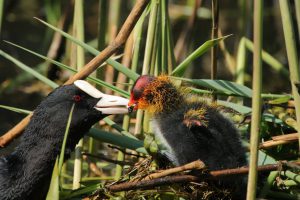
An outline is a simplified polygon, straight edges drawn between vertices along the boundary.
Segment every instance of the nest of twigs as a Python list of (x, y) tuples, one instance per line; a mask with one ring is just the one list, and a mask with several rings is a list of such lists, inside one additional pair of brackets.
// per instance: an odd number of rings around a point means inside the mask
[[(207, 170), (205, 170), (205, 165), (199, 160), (180, 167), (171, 168), (171, 165), (166, 169), (158, 169), (150, 156), (138, 162), (118, 181), (106, 183), (105, 187), (98, 190), (94, 194), (90, 196), (90, 199), (110, 199), (113, 197), (121, 197), (121, 199), (178, 199), (181, 197), (185, 199), (212, 199), (216, 200), (221, 199), (231, 199), (231, 195), (229, 190), (220, 188), (215, 185), (213, 181), (205, 178), (207, 175)], [(194, 175), (191, 175), (191, 170), (196, 171), (199, 176), (194, 182), (193, 180)], [(189, 181), (189, 176), (192, 180)]]

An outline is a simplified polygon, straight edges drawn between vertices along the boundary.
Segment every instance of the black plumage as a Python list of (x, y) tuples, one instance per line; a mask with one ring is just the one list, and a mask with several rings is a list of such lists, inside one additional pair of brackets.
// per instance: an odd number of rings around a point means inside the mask
[[(191, 95), (183, 89), (176, 88), (167, 76), (162, 76), (154, 77), (145, 75), (140, 77), (133, 86), (129, 103), (129, 110), (144, 109), (153, 114), (153, 130), (155, 134), (165, 146), (167, 150), (166, 157), (175, 165), (182, 165), (199, 159), (204, 162), (209, 170), (214, 170), (235, 168), (247, 165), (245, 150), (242, 145), (240, 140), (238, 131), (229, 119), (228, 119), (218, 111), (218, 107), (214, 104), (211, 105), (195, 96)], [(235, 197), (237, 199), (244, 195), (246, 183), (243, 177), (223, 179), (220, 185), (225, 185), (233, 188)]]
[[(175, 165), (182, 165), (199, 159), (203, 161), (207, 166), (211, 170), (234, 168), (243, 166), (247, 164), (245, 156), (245, 150), (241, 145), (238, 133), (234, 125), (214, 108), (207, 106), (207, 104), (203, 102), (186, 103), (182, 102), (182, 105), (172, 112), (162, 113), (155, 114), (153, 119), (154, 123), (154, 129), (155, 133), (160, 133), (159, 137), (163, 137), (167, 145), (170, 149), (173, 155), (169, 158)], [(185, 116), (183, 115), (191, 110), (200, 110), (198, 109), (205, 110), (204, 117), (207, 121), (205, 125), (201, 125), (191, 124), (190, 127), (183, 123)]]
[[(95, 123), (109, 114), (108, 112), (102, 113), (98, 103), (107, 97), (113, 97), (115, 96), (105, 95), (95, 89), (91, 89), (96, 93), (91, 96), (81, 89), (86, 86), (90, 88), (93, 87), (86, 82), (82, 81), (78, 83), (81, 85), (80, 89), (73, 84), (59, 87), (49, 94), (47, 98), (36, 108), (29, 124), (23, 134), (19, 145), (12, 154), (5, 157), (0, 158), (0, 200), (28, 200), (45, 199), (49, 186), (52, 172), (55, 161), (60, 152), (68, 118), (72, 105), (75, 104), (67, 141), (65, 154), (67, 158), (73, 150), (76, 144), (91, 127)], [(119, 112), (124, 113), (124, 107)]]

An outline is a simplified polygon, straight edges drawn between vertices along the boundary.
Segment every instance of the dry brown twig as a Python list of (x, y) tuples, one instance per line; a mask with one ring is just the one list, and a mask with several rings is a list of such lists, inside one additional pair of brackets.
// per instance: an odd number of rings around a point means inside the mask
[(83, 160), (87, 162), (89, 166), (89, 175), (91, 175), (91, 173), (97, 176), (105, 177), (106, 176), (103, 172), (102, 169), (99, 169), (96, 164), (97, 163), (92, 162), (90, 158), (87, 156), (84, 155), (82, 156)]
[(198, 170), (203, 169), (205, 168), (205, 164), (201, 161), (200, 160), (196, 160), (196, 161), (186, 164), (182, 166), (177, 167), (168, 169), (155, 173), (149, 175), (144, 178), (143, 180), (149, 180), (158, 178), (167, 176), (172, 174), (189, 170)]
[[(133, 44), (134, 40), (133, 38), (133, 34), (132, 32), (128, 39), (125, 45), (124, 54), (121, 62), (125, 67), (129, 67), (131, 63), (131, 61), (133, 50)], [(120, 83), (125, 83), (127, 79), (127, 77), (123, 74), (119, 72), (116, 83), (116, 86), (117, 84), (119, 88), (124, 90), (125, 89), (125, 85)]]
[[(109, 45), (94, 58), (88, 63), (77, 73), (73, 76), (69, 78), (65, 85), (71, 84), (75, 81), (80, 79), (84, 79), (90, 75), (93, 72), (112, 55), (122, 46), (124, 45), (126, 41), (134, 27), (139, 18), (146, 7), (149, 1), (150, 0), (138, 0), (123, 25), (120, 31), (114, 41)], [(20, 135), (28, 124), (32, 115), (29, 115), (26, 117), (14, 127), (2, 136), (0, 138), (0, 147), (4, 147), (6, 145), (16, 137)]]
[(297, 142), (298, 140), (299, 134), (297, 133), (291, 133), (293, 134), (288, 134), (277, 136), (272, 137), (272, 140), (267, 141), (260, 144), (259, 147), (261, 149), (265, 149), (272, 148), (272, 147), (284, 144), (292, 143), (293, 142)]
[(150, 0), (141, 0), (137, 1), (134, 7), (129, 15), (126, 20), (117, 36), (113, 42), (109, 45), (97, 56), (84, 66), (84, 68), (69, 79), (65, 84), (71, 84), (75, 81), (80, 79), (84, 79), (88, 76), (94, 71), (112, 55), (121, 47), (125, 44), (126, 41), (134, 27), (139, 18), (146, 7), (149, 1)]

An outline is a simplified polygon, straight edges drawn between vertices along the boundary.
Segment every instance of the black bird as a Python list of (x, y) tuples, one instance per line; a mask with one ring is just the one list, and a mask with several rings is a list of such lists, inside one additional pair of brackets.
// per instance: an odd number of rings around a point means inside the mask
[[(245, 150), (242, 146), (237, 129), (234, 126), (231, 121), (224, 116), (218, 111), (217, 106), (213, 104), (209, 104), (195, 96), (191, 95), (183, 89), (175, 87), (175, 86), (168, 77), (163, 75), (156, 77), (145, 75), (138, 78), (132, 89), (128, 106), (130, 111), (138, 109), (144, 109), (153, 114), (153, 130), (155, 134), (161, 141), (167, 149), (167, 158), (176, 166), (185, 164), (199, 159), (205, 163), (209, 170), (216, 170), (241, 167), (247, 165)], [(228, 179), (229, 185), (233, 182), (240, 184), (241, 190), (245, 188), (244, 180), (240, 179)]]
[(79, 80), (73, 84), (59, 87), (49, 94), (47, 98), (41, 102), (34, 112), (30, 122), (23, 134), (20, 143), (13, 153), (5, 157), (0, 158), (0, 200), (36, 200), (45, 199), (48, 190), (55, 161), (60, 152), (68, 118), (72, 105), (75, 104), (69, 131), (66, 147), (66, 156), (68, 157), (73, 150), (78, 142), (94, 123), (111, 114), (120, 114), (127, 113), (127, 107), (128, 100), (120, 97), (104, 94), (85, 81)]

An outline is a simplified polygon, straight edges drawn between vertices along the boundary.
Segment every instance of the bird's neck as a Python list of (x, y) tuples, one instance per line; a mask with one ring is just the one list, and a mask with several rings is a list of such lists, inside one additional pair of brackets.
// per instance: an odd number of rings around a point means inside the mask
[[(23, 135), (22, 134), (21, 142), (17, 148), (16, 152), (20, 153), (23, 158), (26, 159), (37, 160), (42, 159), (45, 161), (46, 159), (51, 161), (55, 160), (57, 156), (60, 151), (66, 127), (67, 121), (67, 117), (62, 119), (51, 116), (49, 113), (41, 111), (37, 111), (33, 116)], [(35, 154), (37, 156), (31, 156)]]

